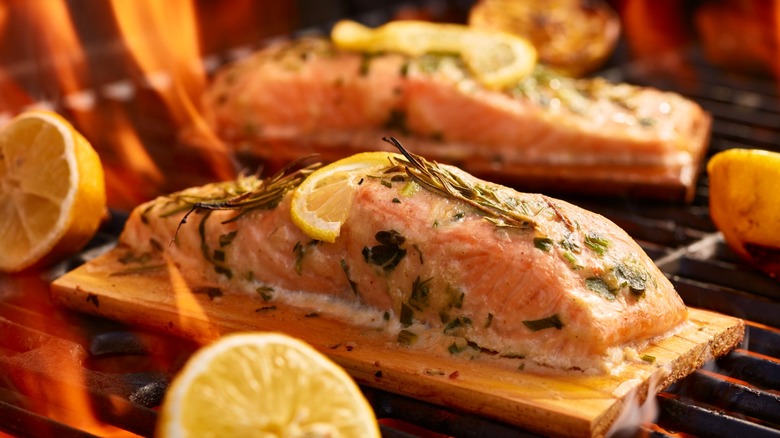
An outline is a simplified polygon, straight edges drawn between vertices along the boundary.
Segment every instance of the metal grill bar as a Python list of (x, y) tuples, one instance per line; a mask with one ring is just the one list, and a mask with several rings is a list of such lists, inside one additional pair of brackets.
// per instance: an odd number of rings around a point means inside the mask
[(676, 387), (670, 388), (668, 392), (691, 398), (734, 413), (739, 413), (760, 420), (775, 424), (780, 424), (780, 395), (767, 391), (755, 388), (746, 382), (735, 380), (733, 376), (726, 376), (704, 370), (700, 370), (692, 374), (681, 384)]
[(714, 438), (732, 438), (736, 436), (762, 437), (773, 438), (780, 437), (780, 431), (753, 421), (726, 413), (724, 411), (668, 393), (661, 393), (658, 398), (661, 412), (658, 424), (672, 432), (682, 432), (692, 434), (696, 436), (706, 436)]

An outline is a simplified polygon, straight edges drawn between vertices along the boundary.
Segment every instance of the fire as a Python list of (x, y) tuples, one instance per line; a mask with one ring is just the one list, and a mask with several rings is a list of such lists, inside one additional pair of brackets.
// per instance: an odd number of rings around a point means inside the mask
[[(35, 56), (42, 72), (52, 70), (52, 76), (42, 74), (41, 89), (30, 92), (52, 98), (62, 97), (65, 106), (71, 110), (70, 117), (77, 129), (93, 142), (106, 168), (109, 203), (112, 207), (121, 209), (130, 208), (151, 195), (147, 193), (138, 193), (138, 187), (146, 187), (151, 194), (159, 190), (163, 180), (161, 172), (135, 134), (133, 129), (117, 108), (104, 106), (97, 112), (95, 91), (90, 88), (93, 81), (91, 69), (65, 0), (56, 0), (47, 2), (26, 2), (13, 11), (22, 19), (30, 22), (34, 38)], [(0, 108), (11, 113), (20, 108), (42, 105), (9, 80), (4, 82), (0, 71), (0, 102), (8, 103), (8, 108)], [(0, 20), (10, 12), (7, 8), (0, 12)], [(115, 148), (108, 149), (108, 144), (117, 144)], [(52, 89), (56, 90), (51, 97), (47, 95)], [(128, 180), (127, 173), (135, 176)], [(142, 184), (131, 184), (137, 180)], [(126, 189), (132, 187), (135, 192)], [(118, 158), (112, 159), (114, 153)], [(50, 79), (57, 83), (51, 84)]]
[(170, 109), (178, 126), (192, 128), (202, 140), (199, 145), (206, 145), (206, 152), (215, 174), (222, 179), (235, 177), (235, 168), (223, 144), (211, 131), (193, 103), (205, 87), (206, 79), (198, 43), (198, 33), (195, 7), (190, 1), (166, 1), (146, 0), (129, 2), (121, 0), (112, 0), (113, 11), (124, 40), (141, 68), (147, 74), (147, 78), (157, 78), (163, 81), (151, 84), (160, 94)]
[(211, 323), (205, 311), (196, 298), (194, 293), (173, 261), (166, 257), (166, 264), (176, 305), (179, 329), (181, 332), (188, 333), (188, 337), (192, 339), (196, 339), (204, 343), (217, 339), (220, 335), (219, 329), (216, 325)]
[(10, 350), (16, 353), (0, 355), (0, 367), (3, 377), (0, 381), (0, 388), (9, 385), (24, 395), (19, 404), (38, 415), (44, 416), (56, 422), (32, 422), (25, 433), (37, 436), (56, 436), (60, 427), (59, 423), (100, 436), (136, 436), (121, 429), (105, 424), (98, 419), (89, 393), (86, 370), (82, 365), (88, 354), (80, 345), (67, 339), (77, 339), (79, 335), (67, 326), (61, 314), (48, 302), (49, 284), (35, 274), (0, 277), (0, 290), (4, 291), (2, 298), (3, 309), (10, 306), (22, 308), (13, 321), (0, 317), (0, 332), (4, 333), (0, 344), (0, 350)]
[(624, 24), (622, 28), (633, 57), (640, 60), (648, 60), (642, 66), (651, 69), (650, 74), (670, 74), (670, 77), (689, 77), (693, 74), (692, 69), (682, 51), (685, 46), (691, 43), (691, 31), (685, 21), (685, 16), (683, 12), (684, 2), (677, 2), (641, 0), (623, 0), (618, 2), (618, 9)]

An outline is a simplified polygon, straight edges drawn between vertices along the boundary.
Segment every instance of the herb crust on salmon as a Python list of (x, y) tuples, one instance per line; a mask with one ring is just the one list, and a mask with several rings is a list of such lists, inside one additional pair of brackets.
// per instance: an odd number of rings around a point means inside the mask
[(376, 138), (392, 135), (416, 152), (440, 162), (456, 165), (475, 175), (530, 190), (623, 194), (680, 200), (692, 198), (699, 166), (708, 143), (711, 118), (698, 104), (676, 93), (595, 78), (573, 79), (537, 65), (529, 76), (499, 90), (486, 88), (475, 79), (460, 57), (443, 52), (412, 56), (396, 53), (365, 53), (340, 49), (326, 38), (306, 37), (273, 45), (217, 71), (201, 100), (205, 118), (218, 137), (239, 154), (282, 163), (317, 152), (327, 162), (373, 148)]
[(276, 301), (311, 309), (319, 315), (384, 330), (394, 342), (464, 357), (504, 357), (537, 367), (607, 373), (626, 360), (626, 348), (636, 348), (659, 337), (669, 336), (687, 320), (687, 309), (673, 287), (642, 249), (621, 229), (602, 216), (540, 194), (523, 193), (476, 178), (455, 167), (433, 163), (408, 152), (388, 155), (388, 164), (360, 178), (349, 213), (334, 244), (310, 239), (290, 220), (290, 200), (294, 190), (315, 168), (311, 166), (283, 172), (265, 180), (252, 176), (190, 189), (153, 200), (133, 210), (118, 243), (129, 271), (153, 267), (162, 258), (172, 261), (192, 288), (207, 288), (225, 293), (248, 293), (271, 305)]

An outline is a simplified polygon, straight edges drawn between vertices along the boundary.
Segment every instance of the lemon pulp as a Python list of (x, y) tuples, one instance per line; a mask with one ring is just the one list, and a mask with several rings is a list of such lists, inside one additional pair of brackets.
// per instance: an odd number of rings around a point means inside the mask
[(56, 113), (44, 111), (30, 111), (19, 115), (0, 130), (0, 248), (0, 271), (13, 272), (53, 262), (64, 256), (77, 251), (93, 236), (106, 213), (106, 199), (103, 169), (98, 155), (86, 139), (68, 122)]
[(309, 175), (296, 189), (293, 194), (291, 204), (291, 219), (305, 234), (313, 239), (334, 243), (340, 232), (341, 226), (347, 218), (354, 199), (354, 193), (362, 177), (375, 170), (391, 165), (393, 157), (401, 157), (397, 154), (377, 151), (356, 154), (337, 161), (321, 168)]
[(158, 429), (159, 436), (300, 436), (379, 437), (379, 430), (373, 411), (358, 387), (343, 369), (303, 341), (278, 333), (248, 332), (225, 336), (196, 352), (173, 381), (163, 403)]
[(396, 52), (413, 56), (417, 56), (427, 53), (447, 53), (461, 56), (466, 65), (478, 81), (487, 87), (494, 88), (502, 88), (522, 80), (532, 72), (536, 64), (537, 54), (532, 44), (526, 39), (503, 32), (486, 30), (478, 30), (464, 25), (435, 23), (411, 20), (393, 21), (373, 29), (349, 20), (342, 20), (335, 25), (331, 33), (331, 38), (336, 46), (344, 49), (370, 53), (387, 52)]

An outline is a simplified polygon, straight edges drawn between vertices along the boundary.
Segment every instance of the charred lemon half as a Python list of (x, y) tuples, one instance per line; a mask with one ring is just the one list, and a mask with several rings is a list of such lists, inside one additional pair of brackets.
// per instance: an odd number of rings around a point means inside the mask
[(774, 276), (780, 273), (780, 154), (763, 150), (731, 149), (714, 155), (708, 163), (707, 169), (710, 182), (710, 213), (714, 223), (722, 233), (726, 241), (733, 250), (759, 267)]

